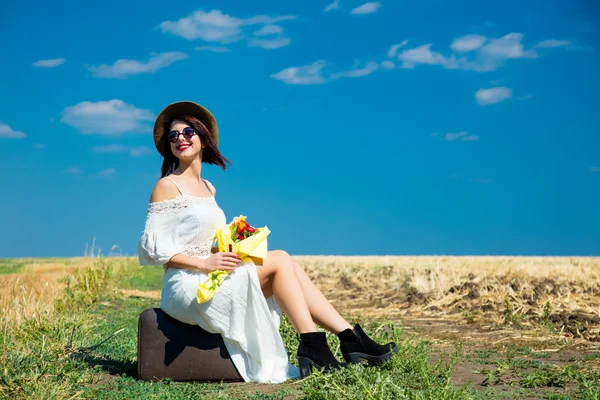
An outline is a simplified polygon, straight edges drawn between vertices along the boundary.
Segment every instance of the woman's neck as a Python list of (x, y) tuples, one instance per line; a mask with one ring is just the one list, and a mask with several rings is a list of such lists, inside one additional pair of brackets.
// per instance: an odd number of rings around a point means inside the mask
[(189, 179), (193, 179), (201, 183), (201, 178), (202, 162), (199, 158), (195, 158), (195, 159), (191, 161), (187, 161), (181, 160), (180, 161), (179, 165), (174, 171), (176, 175), (182, 175)]

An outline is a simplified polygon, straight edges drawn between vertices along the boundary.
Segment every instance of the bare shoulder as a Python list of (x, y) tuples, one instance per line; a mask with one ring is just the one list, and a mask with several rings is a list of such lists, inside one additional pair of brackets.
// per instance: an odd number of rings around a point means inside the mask
[(173, 199), (179, 196), (179, 191), (171, 180), (165, 177), (158, 180), (155, 186), (152, 191), (150, 199), (150, 203)]
[(205, 179), (204, 180), (207, 184), (209, 186), (211, 193), (212, 191), (213, 197), (216, 193), (216, 190), (214, 186), (213, 186), (211, 182)]

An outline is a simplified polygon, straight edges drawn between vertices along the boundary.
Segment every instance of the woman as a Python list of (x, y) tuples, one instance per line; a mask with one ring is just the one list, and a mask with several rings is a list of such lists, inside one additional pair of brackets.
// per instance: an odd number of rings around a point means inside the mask
[[(375, 364), (389, 358), (398, 350), (394, 343), (379, 345), (369, 338), (358, 324), (354, 327), (344, 320), (311, 281), (301, 266), (282, 250), (270, 251), (264, 261), (255, 260), (242, 262), (237, 254), (229, 252), (211, 252), (217, 229), (227, 223), (226, 216), (215, 200), (216, 190), (212, 184), (201, 177), (202, 163), (218, 165), (225, 171), (228, 161), (218, 150), (218, 129), (213, 115), (205, 108), (193, 102), (179, 102), (168, 105), (158, 116), (154, 126), (154, 139), (156, 147), (163, 157), (162, 177), (156, 184), (152, 192), (144, 231), (138, 245), (140, 264), (162, 264), (165, 268), (160, 308), (170, 316), (185, 323), (198, 325), (209, 332), (221, 334), (235, 366), (245, 381), (268, 382), (276, 383), (298, 376), (298, 370), (290, 364), (279, 331), (281, 310), (285, 313), (301, 337), (297, 355), (301, 378), (309, 375), (313, 367), (330, 370), (344, 366), (333, 355), (327, 344), (325, 333), (317, 331), (315, 322), (339, 337), (344, 358), (349, 362), (360, 362), (361, 357)], [(232, 271), (209, 302), (199, 304), (196, 299), (198, 284), (207, 280), (207, 274), (214, 270)]]

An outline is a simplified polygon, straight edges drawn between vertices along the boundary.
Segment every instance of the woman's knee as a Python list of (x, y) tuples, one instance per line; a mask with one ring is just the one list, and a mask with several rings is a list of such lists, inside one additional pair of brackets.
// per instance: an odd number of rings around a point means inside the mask
[(281, 258), (285, 258), (290, 257), (288, 253), (286, 251), (282, 250), (273, 250), (268, 252), (267, 258), (271, 258), (271, 257), (280, 259)]
[(276, 264), (277, 268), (288, 269), (295, 270), (295, 262), (287, 252), (283, 250), (274, 250), (269, 252), (267, 258), (271, 263)]

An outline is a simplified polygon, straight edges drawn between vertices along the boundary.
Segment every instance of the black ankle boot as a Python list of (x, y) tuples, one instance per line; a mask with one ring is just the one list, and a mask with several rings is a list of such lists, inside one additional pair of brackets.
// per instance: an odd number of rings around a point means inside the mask
[(353, 330), (349, 328), (337, 334), (340, 340), (340, 348), (345, 360), (350, 363), (360, 363), (361, 358), (366, 360), (373, 364), (379, 364), (388, 359), (398, 352), (398, 348), (393, 341), (384, 345), (380, 345), (373, 341), (362, 329), (359, 324), (356, 324)]
[(326, 334), (323, 332), (313, 332), (300, 334), (300, 342), (297, 353), (298, 365), (300, 372), (301, 378), (305, 378), (311, 374), (313, 368), (318, 368), (324, 370), (324, 372), (329, 372), (334, 369), (343, 367), (347, 364), (338, 361), (332, 353), (326, 341)]

